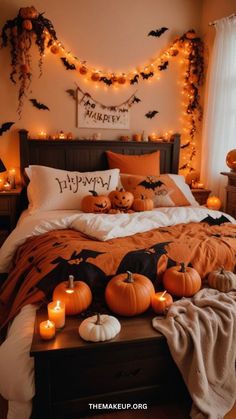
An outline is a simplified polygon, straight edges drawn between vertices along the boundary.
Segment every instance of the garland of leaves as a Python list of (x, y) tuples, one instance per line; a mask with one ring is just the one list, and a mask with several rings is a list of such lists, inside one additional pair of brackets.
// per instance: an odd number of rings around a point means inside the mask
[[(61, 42), (57, 40), (56, 32), (51, 22), (47, 19), (33, 7), (29, 7), (21, 8), (16, 18), (7, 21), (2, 30), (1, 36), (2, 40), (2, 47), (6, 47), (9, 41), (11, 45), (11, 62), (12, 70), (10, 74), (10, 78), (13, 83), (16, 83), (16, 74), (20, 84), (18, 96), (18, 110), (19, 116), (21, 116), (23, 100), (30, 85), (32, 74), (31, 60), (32, 62), (31, 49), (32, 43), (35, 43), (39, 51), (39, 62), (40, 76), (42, 73), (42, 65), (45, 48), (50, 48), (51, 52), (60, 56), (61, 61), (67, 70), (75, 70), (81, 75), (95, 82), (103, 83), (108, 86), (121, 86), (128, 83), (131, 85), (137, 84), (141, 80), (148, 80), (168, 68), (170, 58), (175, 57), (180, 53), (184, 53), (184, 59), (186, 66), (184, 77), (184, 86), (183, 91), (186, 101), (184, 110), (186, 115), (187, 125), (186, 134), (181, 136), (183, 142), (182, 146), (182, 150), (189, 151), (188, 158), (184, 157), (186, 161), (179, 169), (194, 170), (193, 161), (196, 155), (195, 136), (197, 130), (197, 126), (202, 117), (202, 111), (200, 100), (199, 89), (203, 81), (204, 68), (203, 57), (203, 43), (193, 30), (188, 31), (182, 36), (174, 41), (171, 46), (160, 53), (151, 63), (136, 69), (130, 72), (117, 73), (113, 72), (109, 73), (101, 69), (96, 69), (90, 66), (84, 61), (79, 60), (76, 56), (66, 51)], [(157, 30), (157, 37), (159, 33), (164, 31)]]

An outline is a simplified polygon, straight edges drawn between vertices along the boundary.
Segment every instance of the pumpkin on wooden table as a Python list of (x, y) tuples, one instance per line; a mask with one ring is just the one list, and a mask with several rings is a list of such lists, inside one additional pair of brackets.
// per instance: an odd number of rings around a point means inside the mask
[(201, 287), (201, 278), (199, 274), (195, 269), (190, 267), (186, 267), (184, 263), (180, 263), (180, 265), (169, 268), (165, 272), (163, 278), (163, 284), (165, 288), (169, 293), (178, 297), (191, 297), (199, 291)]
[(212, 272), (208, 275), (208, 283), (211, 288), (214, 288), (222, 292), (230, 292), (228, 291), (235, 289), (236, 291), (236, 276), (233, 272), (225, 270), (223, 266), (221, 268)]
[(87, 318), (83, 320), (78, 329), (79, 334), (84, 340), (89, 341), (96, 342), (109, 340), (113, 338), (120, 332), (121, 328), (120, 322), (115, 317), (105, 314), (98, 314)]
[(143, 195), (141, 194), (140, 198), (135, 198), (132, 207), (134, 211), (139, 212), (146, 211), (150, 211), (154, 208), (154, 204), (152, 199), (151, 198), (147, 198)]
[(109, 197), (111, 201), (112, 210), (113, 209), (115, 209), (124, 212), (130, 211), (133, 204), (134, 198), (134, 197), (132, 193), (128, 191), (125, 191), (122, 187), (121, 189), (114, 191), (110, 192)]
[(86, 196), (82, 199), (81, 206), (82, 211), (86, 213), (106, 213), (110, 210), (111, 206), (111, 202), (109, 197), (107, 196), (102, 195), (98, 195), (96, 191), (88, 191), (92, 194)]
[(53, 300), (59, 300), (65, 303), (65, 313), (68, 315), (75, 315), (80, 313), (88, 308), (92, 301), (92, 295), (91, 291), (89, 287), (85, 282), (81, 281), (74, 281), (74, 276), (70, 275), (68, 281), (64, 281), (56, 286), (53, 292)]
[(150, 279), (143, 275), (136, 273), (132, 273), (128, 270), (127, 272), (114, 276), (109, 282), (106, 287), (105, 292), (105, 296), (106, 302), (111, 311), (117, 314), (124, 316), (134, 316), (140, 314), (144, 312), (149, 308), (151, 301), (151, 297), (155, 292), (154, 287)]

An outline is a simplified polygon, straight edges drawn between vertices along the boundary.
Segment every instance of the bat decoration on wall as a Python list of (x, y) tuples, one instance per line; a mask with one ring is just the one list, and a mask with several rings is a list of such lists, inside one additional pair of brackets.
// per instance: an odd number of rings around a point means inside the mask
[(101, 81), (105, 83), (106, 85), (110, 86), (112, 84), (112, 80), (107, 78), (108, 77), (101, 77), (100, 80)]
[(148, 73), (141, 72), (140, 74), (141, 74), (143, 79), (148, 79), (154, 75), (154, 74), (152, 71)]
[(150, 119), (152, 119), (155, 115), (159, 113), (158, 111), (154, 110), (152, 111), (150, 111), (145, 114), (146, 117)]
[(214, 218), (209, 215), (207, 217), (201, 220), (202, 223), (205, 222), (210, 225), (220, 225), (227, 222), (228, 223), (231, 221), (226, 217), (223, 215), (217, 218)]
[(66, 68), (66, 70), (75, 70), (76, 68), (77, 67), (73, 64), (70, 64), (66, 58), (65, 57), (61, 57), (61, 60)]
[(134, 96), (131, 103), (138, 103), (142, 100), (140, 99), (136, 96)]
[(186, 143), (181, 145), (180, 148), (183, 149), (187, 148), (190, 144), (190, 141), (189, 141)]
[(164, 33), (169, 29), (166, 27), (162, 27), (156, 30), (152, 30), (148, 33), (148, 37), (149, 36), (159, 37)]
[(11, 127), (15, 122), (6, 122), (2, 124), (0, 128), (0, 136), (2, 136), (2, 134), (10, 129)]
[(189, 168), (187, 169), (191, 172), (195, 170), (193, 167), (189, 167), (188, 164), (189, 163), (186, 163), (180, 167), (179, 166), (179, 170), (183, 170)]
[(158, 180), (159, 181), (152, 181), (151, 179), (149, 180), (145, 179), (145, 180), (139, 183), (138, 185), (144, 186), (145, 189), (151, 189), (153, 190), (157, 188), (158, 187), (162, 187), (160, 186), (165, 185), (162, 181)]
[(66, 90), (66, 91), (75, 101), (76, 97), (76, 90), (70, 89)]
[(159, 71), (166, 70), (168, 66), (169, 62), (167, 61), (164, 62), (160, 65), (158, 67)]
[(35, 99), (29, 99), (35, 108), (36, 107), (37, 109), (44, 110), (48, 110), (49, 112), (49, 108), (45, 105), (44, 104), (39, 102)]
[(133, 84), (138, 83), (139, 75), (137, 74), (130, 80), (130, 84), (133, 85)]

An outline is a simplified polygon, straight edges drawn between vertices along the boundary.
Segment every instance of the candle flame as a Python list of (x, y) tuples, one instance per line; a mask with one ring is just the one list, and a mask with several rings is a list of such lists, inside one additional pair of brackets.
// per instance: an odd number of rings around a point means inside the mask
[(61, 304), (60, 300), (58, 300), (56, 301), (56, 305), (55, 309), (57, 310), (61, 309), (60, 303)]
[(165, 297), (164, 297), (167, 291), (166, 290), (161, 294), (160, 299), (161, 300), (165, 300)]
[(74, 293), (74, 290), (72, 289), (66, 289), (66, 293), (70, 294)]
[(46, 327), (47, 328), (51, 328), (53, 325), (51, 321), (49, 320), (47, 320)]

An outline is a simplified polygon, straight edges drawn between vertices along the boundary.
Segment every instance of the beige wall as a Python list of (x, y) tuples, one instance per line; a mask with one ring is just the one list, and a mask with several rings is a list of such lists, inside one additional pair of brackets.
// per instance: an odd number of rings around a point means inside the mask
[[(121, 0), (114, 2), (107, 0), (94, 1), (90, 0), (56, 0), (44, 1), (34, 0), (34, 6), (53, 22), (59, 38), (67, 49), (80, 58), (86, 60), (91, 65), (106, 69), (126, 71), (140, 64), (145, 64), (152, 57), (158, 55), (159, 51), (169, 45), (177, 35), (181, 35), (191, 27), (199, 31), (201, 18), (201, 0)], [(11, 131), (0, 138), (0, 156), (8, 167), (19, 166), (17, 129), (26, 128), (33, 135), (44, 129), (51, 134), (57, 130), (72, 131), (75, 136), (90, 135), (94, 130), (75, 128), (75, 105), (65, 90), (74, 87), (75, 82), (105, 104), (118, 104), (126, 99), (138, 88), (137, 95), (143, 102), (132, 107), (130, 129), (127, 134), (144, 130), (151, 132), (155, 130), (160, 133), (168, 130), (181, 131), (180, 115), (181, 111), (181, 99), (179, 82), (181, 74), (177, 60), (173, 59), (168, 70), (162, 72), (160, 81), (140, 82), (138, 86), (128, 86), (117, 90), (101, 88), (95, 91), (92, 83), (86, 84), (78, 73), (66, 71), (59, 59), (49, 52), (45, 58), (43, 75), (39, 80), (36, 66), (29, 97), (34, 97), (49, 106), (51, 112), (35, 110), (29, 101), (25, 100), (22, 119), (18, 120), (16, 112), (17, 104), (17, 89), (9, 80), (10, 63), (9, 48), (0, 51), (0, 87), (1, 91), (0, 112), (0, 122), (16, 121)], [(16, 17), (19, 7), (33, 4), (31, 0), (20, 1), (16, 0), (0, 0), (0, 27), (6, 20)], [(166, 25), (170, 30), (159, 38), (147, 37), (148, 30)], [(103, 139), (116, 139), (128, 131), (100, 130)], [(160, 115), (149, 121), (144, 115), (148, 110), (159, 109)]]

